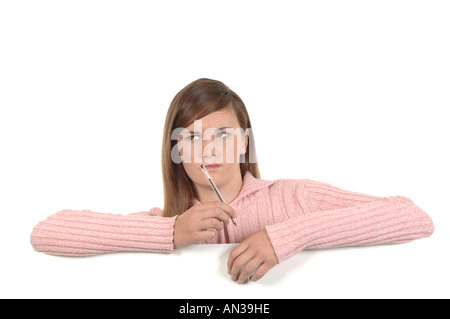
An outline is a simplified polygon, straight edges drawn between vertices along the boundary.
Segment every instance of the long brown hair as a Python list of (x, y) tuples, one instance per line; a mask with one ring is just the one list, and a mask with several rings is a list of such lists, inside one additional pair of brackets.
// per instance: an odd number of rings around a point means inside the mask
[[(240, 97), (223, 83), (219, 81), (205, 78), (201, 78), (191, 83), (177, 93), (172, 101), (167, 113), (163, 134), (162, 153), (162, 172), (164, 192), (164, 203), (163, 216), (169, 217), (181, 214), (190, 208), (193, 197), (196, 196), (192, 182), (185, 171), (181, 163), (177, 164), (172, 161), (171, 152), (177, 141), (172, 139), (172, 133), (174, 129), (187, 127), (193, 122), (209, 114), (228, 107), (231, 107), (240, 125), (244, 130), (251, 127), (251, 123), (245, 106)], [(239, 162), (242, 179), (248, 170), (256, 178), (260, 178), (256, 155), (252, 130), (250, 128), (249, 133), (249, 141), (244, 161)], [(249, 157), (252, 153), (252, 158), (251, 163)]]

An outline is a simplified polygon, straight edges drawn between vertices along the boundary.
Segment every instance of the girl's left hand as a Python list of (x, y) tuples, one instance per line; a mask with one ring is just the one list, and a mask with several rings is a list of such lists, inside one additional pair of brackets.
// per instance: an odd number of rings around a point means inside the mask
[(245, 238), (237, 247), (235, 247), (230, 253), (227, 265), (228, 265), (228, 273), (231, 275), (231, 279), (239, 283), (243, 283), (250, 276), (249, 280), (256, 281), (263, 277), (267, 272), (269, 270), (278, 263), (278, 261), (265, 228)]

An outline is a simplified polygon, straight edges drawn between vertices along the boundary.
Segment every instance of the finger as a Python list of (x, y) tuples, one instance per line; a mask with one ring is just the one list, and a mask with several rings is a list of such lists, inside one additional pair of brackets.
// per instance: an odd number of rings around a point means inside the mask
[(231, 267), (231, 278), (234, 282), (235, 281), (237, 280), (242, 269), (250, 260), (254, 258), (255, 254), (251, 251), (247, 250), (246, 251), (238, 256), (234, 261), (232, 266)]
[(244, 283), (248, 278), (254, 274), (261, 265), (262, 264), (262, 260), (256, 256), (250, 260), (243, 268), (240, 273), (237, 282), (240, 284)]
[(219, 231), (223, 229), (224, 228), (223, 223), (219, 220), (215, 218), (209, 218), (201, 221), (201, 222), (199, 225), (199, 230), (201, 230), (214, 229)]
[(196, 213), (200, 221), (203, 220), (211, 218), (215, 218), (222, 222), (226, 224), (230, 221), (230, 216), (220, 208), (216, 205), (217, 206), (209, 207), (205, 207), (201, 210)]
[(219, 207), (229, 215), (229, 216), (234, 218), (238, 216), (237, 215), (234, 209), (229, 205), (225, 203), (221, 202), (219, 202)]
[(210, 240), (217, 236), (217, 231), (214, 229), (207, 229), (209, 230), (204, 230), (199, 232), (195, 235), (196, 241), (196, 243), (202, 241)]
[(231, 269), (234, 262), (236, 258), (244, 252), (248, 247), (246, 243), (247, 242), (242, 242), (230, 252), (229, 257), (227, 263), (228, 274), (232, 275), (231, 274)]
[(227, 204), (220, 201), (215, 201), (211, 202), (208, 202), (204, 204), (208, 209), (211, 209), (218, 208), (228, 215), (229, 217), (233, 217), (233, 218), (237, 217), (237, 215), (235, 211), (232, 207)]
[(256, 281), (260, 279), (273, 267), (266, 263), (263, 263), (249, 279), (251, 281)]

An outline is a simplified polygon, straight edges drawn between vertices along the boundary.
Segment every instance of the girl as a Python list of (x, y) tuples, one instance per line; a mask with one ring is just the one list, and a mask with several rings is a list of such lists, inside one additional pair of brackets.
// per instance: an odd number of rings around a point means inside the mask
[[(122, 251), (167, 252), (194, 244), (239, 243), (230, 253), (227, 267), (232, 280), (242, 283), (248, 278), (253, 281), (260, 279), (270, 268), (304, 249), (310, 249), (395, 243), (401, 243), (432, 235), (434, 228), (433, 223), (429, 216), (409, 199), (401, 196), (379, 197), (344, 190), (325, 183), (304, 179), (280, 179), (272, 181), (260, 179), (250, 119), (244, 104), (238, 95), (221, 82), (209, 79), (200, 79), (188, 85), (175, 96), (169, 108), (165, 123), (162, 150), (162, 172), (164, 191), (164, 208), (153, 207), (148, 211), (124, 215), (104, 214), (86, 210), (80, 211), (64, 210), (50, 216), (35, 227), (31, 235), (31, 243), (36, 251), (54, 255), (83, 256)], [(200, 168), (200, 164), (204, 164), (221, 193), (225, 202), (220, 201)], [(236, 225), (230, 223), (231, 217), (235, 219)]]

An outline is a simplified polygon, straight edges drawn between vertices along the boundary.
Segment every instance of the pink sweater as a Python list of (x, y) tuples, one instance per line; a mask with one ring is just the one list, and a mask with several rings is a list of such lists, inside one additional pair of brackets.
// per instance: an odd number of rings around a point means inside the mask
[[(424, 237), (430, 236), (434, 230), (433, 222), (427, 214), (409, 199), (401, 196), (379, 197), (346, 191), (325, 183), (304, 179), (280, 179), (272, 181), (256, 179), (248, 171), (244, 177), (242, 189), (230, 206), (234, 208), (237, 214), (237, 227), (231, 224), (227, 227), (230, 243), (237, 243), (256, 231), (265, 228), (280, 262), (305, 249), (397, 243), (401, 243)], [(162, 211), (156, 206), (147, 211), (124, 215), (99, 213), (88, 210), (63, 210), (50, 216), (35, 227), (31, 235), (31, 243), (36, 251), (57, 255), (76, 256), (84, 256), (122, 251), (165, 252), (169, 253), (174, 251), (173, 238), (175, 217), (162, 217)], [(214, 239), (202, 243), (206, 244), (225, 243), (225, 236), (222, 230)], [(201, 204), (194, 198), (192, 205)]]

